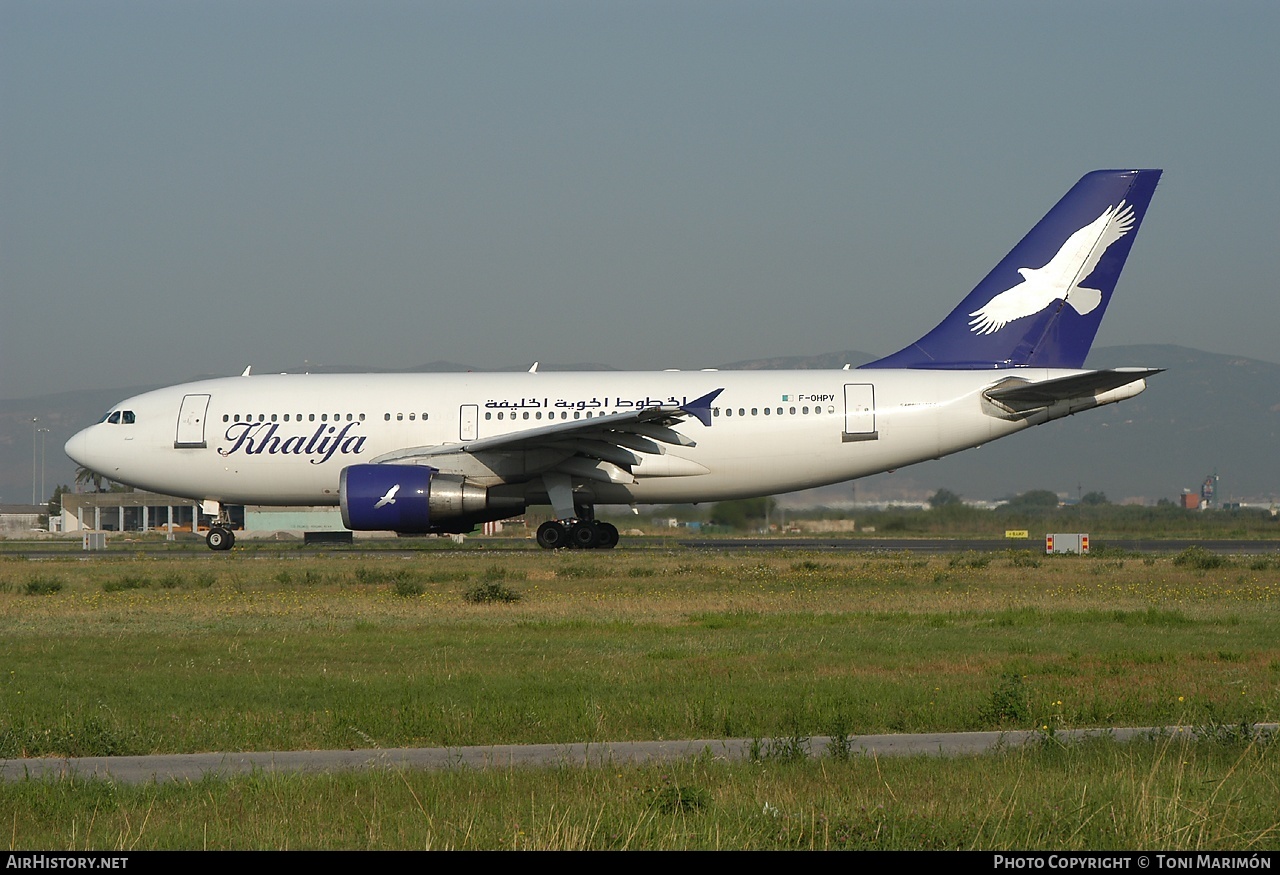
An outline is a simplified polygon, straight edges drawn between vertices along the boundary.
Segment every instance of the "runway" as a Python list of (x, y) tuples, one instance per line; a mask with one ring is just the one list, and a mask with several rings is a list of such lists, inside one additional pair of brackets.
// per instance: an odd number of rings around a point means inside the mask
[[(680, 549), (727, 552), (763, 550), (862, 553), (910, 552), (925, 554), (942, 554), (967, 552), (1000, 553), (1011, 550), (1044, 552), (1043, 539), (857, 538), (835, 535), (831, 536), (727, 538), (624, 537), (617, 548), (619, 552)], [(1194, 545), (1220, 555), (1265, 555), (1280, 552), (1280, 539), (1116, 539), (1092, 538), (1091, 547), (1093, 554), (1113, 550), (1130, 553), (1172, 555)], [(177, 548), (163, 541), (125, 541), (123, 550), (111, 549), (95, 553), (86, 553), (67, 543), (52, 549), (46, 541), (8, 545), (3, 555), (35, 560), (74, 556), (95, 559), (133, 558), (140, 554), (179, 557), (234, 556), (240, 553), (213, 554), (194, 540)], [(245, 537), (244, 544), (263, 556), (275, 549), (293, 556), (309, 556), (338, 553), (409, 557), (437, 552), (440, 548), (433, 543), (429, 549), (418, 549), (402, 541), (336, 546), (299, 546), (295, 540), (283, 541)], [(531, 538), (522, 541), (509, 538), (469, 538), (455, 549), (462, 551), (485, 550), (542, 553)]]
[[(681, 547), (705, 550), (746, 550), (779, 549), (845, 552), (918, 552), (922, 553), (995, 552), (1014, 550), (1044, 551), (1044, 539), (963, 539), (927, 538), (870, 539), (833, 536), (834, 537), (682, 539), (677, 542)], [(1091, 551), (1119, 550), (1137, 553), (1176, 553), (1192, 546), (1199, 546), (1214, 553), (1240, 555), (1273, 553), (1280, 550), (1280, 540), (1179, 539), (1104, 539), (1092, 538)]]

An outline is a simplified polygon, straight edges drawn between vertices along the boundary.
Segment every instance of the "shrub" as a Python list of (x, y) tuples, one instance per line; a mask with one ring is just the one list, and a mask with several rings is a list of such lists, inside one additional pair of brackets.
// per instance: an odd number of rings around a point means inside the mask
[(556, 570), (556, 576), (560, 578), (571, 579), (580, 579), (589, 578), (594, 576), (598, 573), (592, 567), (575, 565), (566, 565)]
[(125, 575), (125, 576), (108, 581), (103, 584), (103, 592), (116, 592), (135, 589), (141, 589), (148, 588), (151, 583), (150, 579), (145, 576)]
[(830, 757), (837, 760), (849, 760), (853, 754), (852, 739), (849, 723), (844, 714), (838, 714), (831, 723), (828, 742), (826, 748), (826, 754)]
[(1013, 567), (1032, 568), (1038, 568), (1041, 564), (1041, 558), (1029, 550), (1009, 550), (1010, 565)]
[(394, 590), (395, 595), (402, 597), (414, 597), (422, 595), (425, 590), (425, 586), (418, 580), (409, 577), (405, 577), (395, 581)]
[(59, 577), (38, 575), (30, 578), (25, 585), (24, 592), (28, 595), (49, 595), (59, 592), (63, 587), (63, 582)]
[(1003, 675), (997, 687), (993, 690), (989, 704), (981, 709), (980, 716), (982, 723), (989, 725), (1013, 724), (1018, 725), (1026, 724), (1030, 718), (1030, 710), (1028, 694), (1022, 676), (1011, 672)]
[(651, 807), (662, 814), (672, 814), (685, 813), (709, 807), (711, 800), (710, 792), (701, 788), (668, 785), (646, 791), (651, 798)]
[(520, 601), (522, 596), (519, 592), (498, 581), (486, 581), (468, 589), (464, 595), (464, 599), (470, 603), (479, 604), (484, 603), (503, 602), (510, 603)]
[(1203, 570), (1211, 569), (1225, 566), (1229, 564), (1228, 560), (1221, 556), (1210, 551), (1200, 545), (1192, 545), (1182, 551), (1174, 557), (1173, 562), (1174, 566), (1187, 567)]
[(360, 566), (355, 569), (354, 575), (358, 583), (365, 584), (377, 584), (397, 580), (403, 573), (403, 569), (398, 569), (393, 572), (379, 568), (371, 568)]
[(754, 762), (770, 761), (787, 763), (805, 761), (810, 755), (810, 737), (796, 730), (789, 735), (766, 739), (754, 738), (749, 746), (748, 755), (749, 759)]
[(487, 567), (481, 575), (481, 580), (488, 582), (507, 580), (527, 579), (527, 573), (513, 571), (504, 566), (495, 563)]
[(366, 585), (376, 585), (389, 583), (398, 586), (402, 583), (411, 583), (417, 581), (418, 577), (416, 571), (408, 567), (390, 568), (369, 568), (361, 566), (355, 570), (355, 576), (358, 583)]
[(988, 556), (980, 554), (975, 551), (970, 550), (962, 554), (952, 556), (949, 562), (949, 567), (954, 568), (959, 568), (982, 569), (987, 567), (990, 560)]

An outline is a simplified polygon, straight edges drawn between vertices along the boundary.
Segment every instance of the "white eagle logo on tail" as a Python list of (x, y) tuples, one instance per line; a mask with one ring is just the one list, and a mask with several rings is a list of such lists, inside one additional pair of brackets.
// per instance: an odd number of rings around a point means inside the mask
[(1117, 206), (1108, 208), (1095, 220), (1071, 235), (1047, 264), (1038, 269), (1026, 267), (1017, 269), (1023, 281), (992, 298), (985, 306), (971, 313), (970, 330), (981, 335), (991, 334), (1003, 328), (1007, 323), (1039, 312), (1056, 300), (1065, 300), (1081, 315), (1089, 313), (1100, 304), (1101, 290), (1079, 286), (1079, 282), (1089, 277), (1108, 248), (1132, 229), (1136, 222), (1134, 208), (1122, 200)]

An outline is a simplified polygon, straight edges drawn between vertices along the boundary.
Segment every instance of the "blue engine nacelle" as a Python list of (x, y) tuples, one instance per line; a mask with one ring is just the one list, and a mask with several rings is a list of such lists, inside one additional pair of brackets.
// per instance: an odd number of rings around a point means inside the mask
[(487, 490), (458, 475), (444, 474), (429, 466), (364, 464), (349, 466), (341, 471), (339, 492), (343, 523), (349, 529), (359, 531), (390, 531), (406, 533), (424, 533), (449, 529), (450, 522), (482, 514), (487, 507)]

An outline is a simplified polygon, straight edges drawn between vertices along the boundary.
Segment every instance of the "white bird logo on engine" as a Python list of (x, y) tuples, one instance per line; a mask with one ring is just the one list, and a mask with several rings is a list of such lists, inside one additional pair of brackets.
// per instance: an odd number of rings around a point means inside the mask
[(1099, 305), (1102, 294), (1100, 290), (1084, 287), (1077, 284), (1089, 277), (1108, 248), (1132, 229), (1136, 223), (1134, 208), (1122, 200), (1117, 206), (1108, 208), (1095, 220), (1071, 235), (1047, 264), (1038, 269), (1026, 267), (1017, 269), (1023, 281), (992, 298), (985, 306), (971, 313), (970, 330), (981, 335), (991, 334), (1003, 328), (1008, 322), (1040, 312), (1056, 300), (1065, 300), (1081, 315), (1089, 313)]
[(375, 510), (390, 505), (394, 505), (396, 502), (395, 496), (400, 488), (400, 484), (396, 484), (389, 489), (377, 502), (374, 507)]

